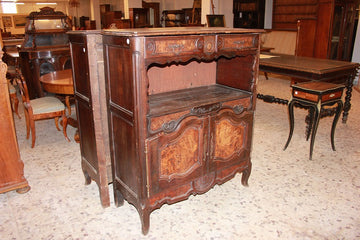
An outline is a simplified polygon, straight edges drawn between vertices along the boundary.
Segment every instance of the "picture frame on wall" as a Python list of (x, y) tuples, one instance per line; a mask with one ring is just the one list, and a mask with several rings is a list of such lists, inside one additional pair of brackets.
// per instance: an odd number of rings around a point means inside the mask
[(207, 15), (206, 18), (207, 16), (207, 21), (208, 27), (225, 27), (225, 19), (224, 15)]
[(12, 20), (12, 16), (2, 16), (2, 21), (4, 29), (5, 28), (9, 28), (13, 27)]
[(25, 15), (14, 15), (13, 17), (15, 28), (21, 28), (25, 27), (27, 21), (26, 17), (28, 16)]

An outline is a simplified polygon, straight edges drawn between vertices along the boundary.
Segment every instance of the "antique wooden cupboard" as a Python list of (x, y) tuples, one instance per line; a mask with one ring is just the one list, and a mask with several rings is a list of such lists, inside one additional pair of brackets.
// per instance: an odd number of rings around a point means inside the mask
[(141, 217), (143, 234), (148, 233), (150, 213), (165, 203), (171, 204), (186, 199), (192, 194), (204, 193), (217, 184), (223, 183), (234, 177), (236, 173), (242, 173), (242, 184), (247, 185), (251, 169), (250, 153), (251, 149), (253, 121), (256, 95), (256, 81), (258, 76), (259, 34), (253, 30), (217, 28), (165, 28), (163, 29), (132, 29), (119, 31), (105, 30), (103, 34), (105, 73), (107, 97), (111, 160), (115, 202), (117, 206), (122, 205), (124, 199), (135, 206)]
[(73, 74), (75, 99), (80, 140), (81, 158), (81, 165), (86, 180), (86, 184), (90, 184), (93, 179), (99, 187), (100, 199), (103, 207), (108, 207), (110, 204), (110, 200), (108, 187), (108, 183), (112, 181), (111, 174), (111, 168), (109, 144), (108, 127), (105, 86), (102, 37), (99, 31), (74, 31), (69, 33)]
[[(0, 130), (1, 134), (0, 151), (0, 194), (8, 191), (15, 190), (19, 193), (23, 193), (27, 192), (30, 188), (26, 179), (23, 171), (24, 165), (21, 159), (17, 140), (13, 115), (11, 107), (7, 80), (5, 76), (7, 69), (7, 65), (0, 60), (0, 91), (1, 95), (0, 102)], [(0, 59), (2, 56), (2, 51), (0, 54)]]

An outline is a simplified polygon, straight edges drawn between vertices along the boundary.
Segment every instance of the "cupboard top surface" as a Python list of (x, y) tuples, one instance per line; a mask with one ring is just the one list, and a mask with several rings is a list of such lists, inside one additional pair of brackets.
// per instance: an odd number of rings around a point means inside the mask
[(150, 95), (150, 112), (149, 116), (155, 116), (183, 110), (202, 105), (207, 104), (211, 104), (239, 99), (239, 98), (243, 98), (250, 97), (251, 93), (245, 91), (232, 88), (216, 84), (217, 85), (213, 85), (200, 87), (189, 89), (185, 89), (163, 93), (158, 94)]
[(205, 27), (169, 27), (167, 28), (144, 28), (124, 29), (118, 30), (120, 29), (107, 29), (102, 32), (105, 35), (109, 35), (130, 36), (128, 37), (137, 36), (154, 36), (177, 35), (182, 35), (211, 34), (232, 34), (255, 33), (261, 33), (265, 30), (253, 29), (243, 29), (239, 28), (235, 29), (234, 28), (216, 27), (209, 28)]

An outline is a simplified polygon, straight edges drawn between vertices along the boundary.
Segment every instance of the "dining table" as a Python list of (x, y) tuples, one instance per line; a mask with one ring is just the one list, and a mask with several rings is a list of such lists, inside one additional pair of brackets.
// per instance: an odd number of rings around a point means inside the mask
[[(72, 73), (72, 69), (64, 69), (66, 70), (61, 70), (50, 72), (39, 77), (41, 83), (44, 90), (51, 93), (63, 95), (65, 96), (65, 104), (68, 110), (69, 115), (71, 115), (71, 111), (70, 98), (74, 96), (74, 90)], [(72, 117), (68, 117), (68, 124), (76, 128), (79, 126), (77, 120)], [(74, 137), (76, 142), (79, 142), (79, 135), (77, 130)]]

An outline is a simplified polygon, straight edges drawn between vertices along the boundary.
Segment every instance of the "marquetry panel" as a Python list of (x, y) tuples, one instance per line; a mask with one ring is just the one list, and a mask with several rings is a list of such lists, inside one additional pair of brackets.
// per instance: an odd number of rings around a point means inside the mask
[(222, 50), (223, 51), (231, 51), (244, 49), (248, 48), (252, 48), (256, 46), (256, 43), (254, 37), (256, 36), (219, 36), (218, 39), (218, 51)]
[(195, 52), (199, 53), (203, 51), (204, 46), (204, 42), (203, 37), (190, 36), (186, 38), (173, 37), (169, 37), (166, 39), (150, 38), (146, 39), (146, 57), (160, 57), (178, 55), (191, 55)]

